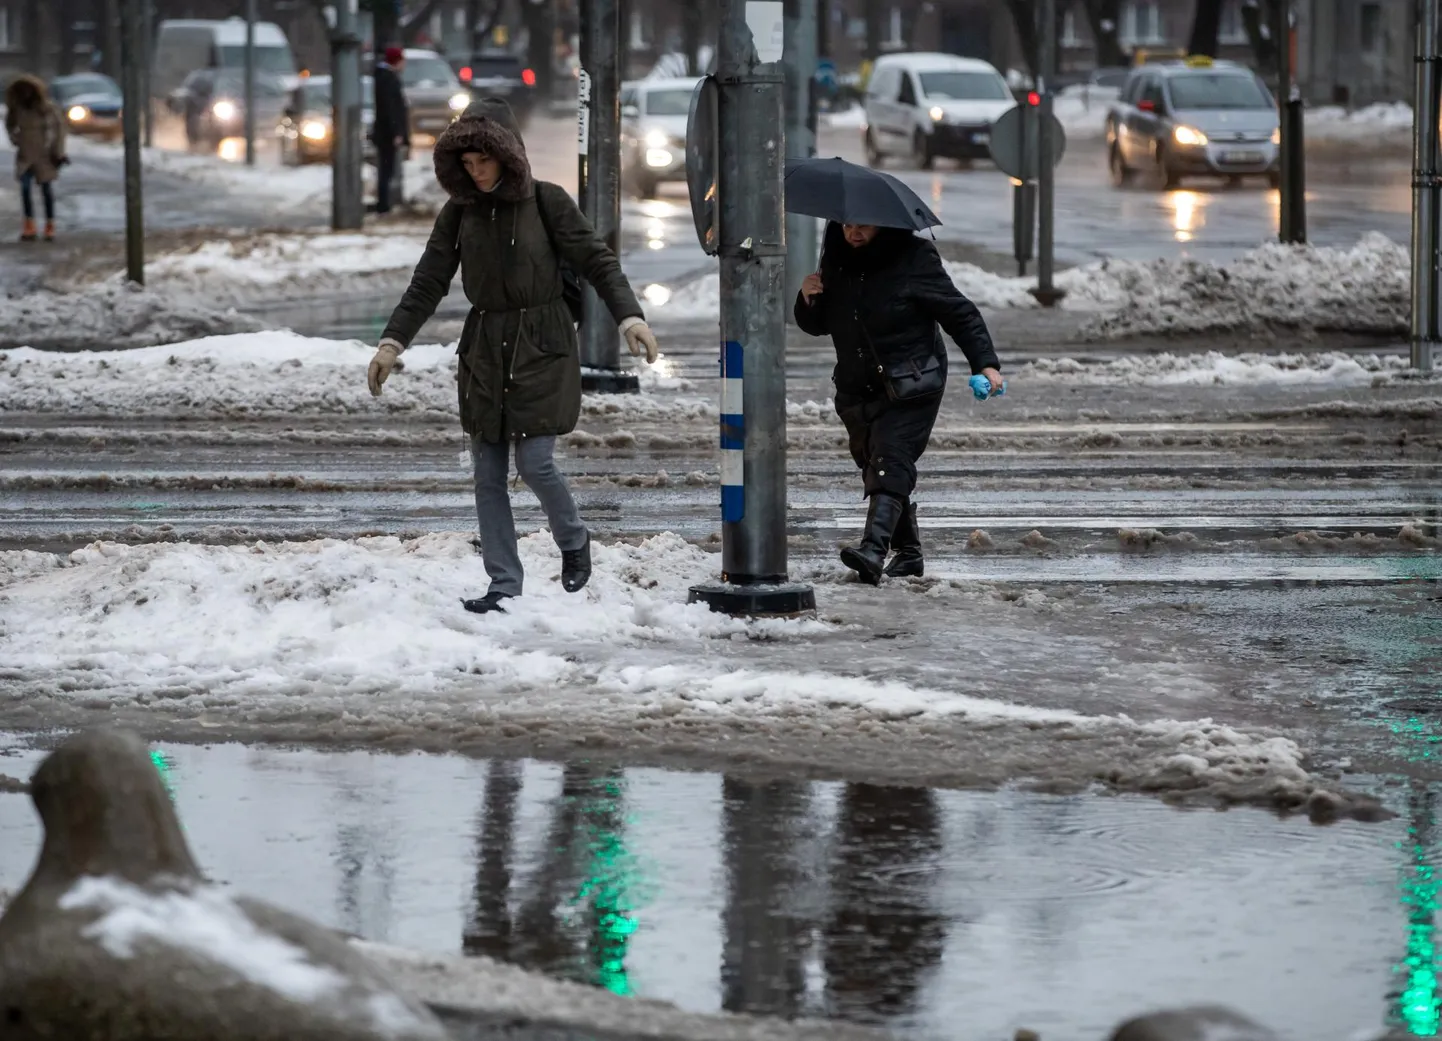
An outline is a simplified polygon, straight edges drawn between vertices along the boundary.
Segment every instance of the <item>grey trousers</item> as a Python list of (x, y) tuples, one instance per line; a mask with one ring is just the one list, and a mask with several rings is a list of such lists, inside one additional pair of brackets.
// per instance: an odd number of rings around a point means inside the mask
[(539, 500), (556, 543), (564, 551), (580, 550), (586, 543), (588, 535), (566, 481), (554, 462), (555, 437), (529, 437), (513, 442), (491, 443), (473, 437), (472, 443), (475, 483), (475, 497), (484, 565), (491, 581), (490, 592), (513, 596), (521, 596), (524, 576), (508, 489), (509, 457), (514, 443), (517, 473)]

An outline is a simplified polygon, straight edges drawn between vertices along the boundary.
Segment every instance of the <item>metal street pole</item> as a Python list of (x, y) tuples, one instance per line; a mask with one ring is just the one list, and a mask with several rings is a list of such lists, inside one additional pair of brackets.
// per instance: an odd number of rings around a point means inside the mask
[(1041, 0), (1039, 36), (1040, 50), (1037, 89), (1039, 96), (1039, 109), (1037, 113), (1038, 163), (1037, 203), (1038, 215), (1037, 251), (1038, 285), (1033, 295), (1043, 306), (1052, 307), (1066, 294), (1054, 285), (1054, 226), (1056, 158), (1051, 130), (1054, 106), (1053, 84), (1055, 80), (1057, 60), (1056, 15), (1055, 0)]
[(1305, 175), (1302, 132), (1302, 103), (1299, 95), (1294, 96), (1293, 73), (1291, 62), (1291, 10), (1289, 0), (1278, 0), (1275, 6), (1272, 32), (1277, 68), (1277, 100), (1281, 135), (1280, 156), (1280, 187), (1279, 240), (1284, 243), (1301, 243), (1306, 241), (1305, 198)]
[[(818, 65), (817, 0), (785, 0), (785, 49), (783, 63), (786, 81), (785, 132), (787, 158), (809, 158), (816, 154), (816, 72)], [(786, 216), (785, 314), (791, 316), (790, 302), (795, 299), (806, 276), (816, 270), (818, 253), (817, 220), (797, 213)]]
[(249, 166), (255, 165), (255, 133), (256, 129), (255, 108), (255, 68), (254, 39), (256, 16), (256, 0), (246, 0), (246, 30), (244, 52), (244, 100), (245, 163)]
[(126, 234), (126, 267), (128, 281), (144, 285), (144, 231), (141, 150), (142, 68), (144, 52), (141, 40), (143, 29), (142, 0), (123, 0), (124, 12), (121, 22), (122, 123), (123, 127)]
[(154, 114), (151, 96), (151, 81), (154, 35), (154, 0), (144, 0), (143, 5), (144, 13), (143, 36), (142, 96), (144, 100), (143, 127), (143, 143), (146, 148), (153, 147), (153, 132)]
[[(619, 253), (620, 207), (620, 122), (621, 6), (618, 0), (586, 0), (581, 6), (580, 60), (581, 66), (578, 89), (578, 194), (580, 207), (613, 252)], [(620, 339), (615, 323), (592, 286), (583, 285), (584, 321), (579, 331), (583, 389), (600, 392), (639, 392), (638, 376), (621, 370)]]
[(1439, 146), (1439, 120), (1442, 116), (1442, 92), (1439, 88), (1439, 70), (1442, 64), (1442, 16), (1439, 12), (1439, 0), (1416, 0), (1413, 187), (1411, 250), (1411, 367), (1426, 372), (1432, 371), (1439, 334)]
[(744, 615), (783, 615), (815, 610), (814, 590), (788, 581), (786, 423), (785, 225), (783, 207), (784, 144), (782, 122), (785, 81), (779, 63), (784, 51), (783, 4), (777, 0), (721, 0), (717, 62), (719, 141), (718, 170), (722, 405), (721, 430), (722, 553), (721, 584), (693, 587), (690, 600), (708, 603), (715, 610)]
[(360, 37), (357, 25), (357, 0), (335, 0), (335, 24), (331, 36), (332, 69), (333, 129), (332, 227), (336, 230), (355, 230), (363, 227), (364, 215), (362, 180)]

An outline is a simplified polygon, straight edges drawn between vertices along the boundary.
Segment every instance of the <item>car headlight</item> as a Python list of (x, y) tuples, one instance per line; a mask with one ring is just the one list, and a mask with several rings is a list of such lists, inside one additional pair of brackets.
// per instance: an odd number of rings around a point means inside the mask
[(1274, 146), (1280, 146), (1281, 142), (1281, 131), (1279, 126), (1278, 128), (1274, 129), (1270, 138), (1271, 142)]
[(465, 93), (458, 93), (450, 97), (448, 104), (451, 110), (455, 112), (462, 112), (469, 106), (471, 99), (469, 94)]
[(308, 120), (303, 123), (300, 130), (301, 136), (313, 141), (322, 141), (329, 135), (329, 126), (317, 120)]
[(1202, 131), (1186, 125), (1181, 125), (1174, 128), (1173, 137), (1178, 144), (1185, 146), (1201, 146), (1207, 144), (1208, 139)]
[(647, 133), (645, 137), (645, 143), (648, 148), (655, 149), (663, 149), (667, 147), (670, 142), (669, 136), (662, 130), (656, 129)]
[(647, 150), (645, 157), (646, 163), (650, 167), (659, 169), (669, 167), (675, 160), (674, 154), (668, 149), (657, 149), (653, 148)]
[(77, 105), (70, 108), (67, 113), (68, 119), (73, 122), (81, 122), (88, 118), (90, 114), (89, 109), (81, 105)]
[(235, 118), (237, 114), (237, 107), (233, 102), (226, 100), (215, 101), (212, 107), (212, 113), (214, 117), (222, 121), (229, 121)]
[(945, 111), (939, 106), (934, 106), (929, 111), (930, 118), (935, 122), (941, 122), (945, 117)]

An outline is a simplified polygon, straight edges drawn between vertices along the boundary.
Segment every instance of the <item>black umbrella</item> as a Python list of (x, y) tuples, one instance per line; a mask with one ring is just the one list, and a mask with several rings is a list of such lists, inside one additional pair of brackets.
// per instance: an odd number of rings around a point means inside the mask
[(785, 198), (787, 212), (816, 217), (844, 224), (867, 225), (918, 230), (938, 225), (942, 223), (910, 188), (894, 176), (837, 158), (801, 158), (786, 163)]

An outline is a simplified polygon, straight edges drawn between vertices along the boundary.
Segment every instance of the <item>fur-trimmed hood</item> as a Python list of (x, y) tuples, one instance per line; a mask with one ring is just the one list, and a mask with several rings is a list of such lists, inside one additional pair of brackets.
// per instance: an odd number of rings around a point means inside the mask
[[(498, 98), (487, 98), (473, 103), (439, 137), (434, 147), (434, 165), (437, 181), (454, 202), (473, 205), (490, 197), (513, 204), (530, 197), (534, 190), (532, 174), (517, 122), (508, 102)], [(502, 168), (502, 179), (494, 193), (487, 194), (480, 191), (464, 168), (462, 156), (467, 153), (480, 153), (498, 159)]]
[(8, 85), (5, 91), (5, 103), (8, 108), (17, 109), (28, 107), (43, 108), (50, 100), (45, 82), (37, 77), (29, 74), (22, 74), (15, 77)]

